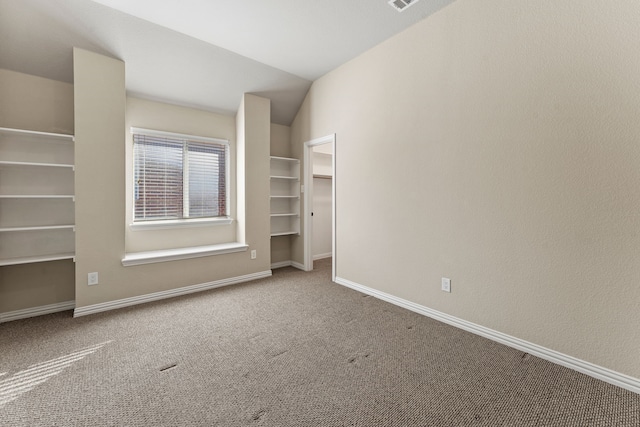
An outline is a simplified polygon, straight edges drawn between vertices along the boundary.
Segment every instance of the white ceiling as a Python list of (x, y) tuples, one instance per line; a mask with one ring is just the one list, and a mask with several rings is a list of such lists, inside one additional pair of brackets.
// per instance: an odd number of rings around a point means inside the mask
[(272, 122), (289, 125), (314, 80), (395, 34), (432, 14), (455, 0), (422, 0), (400, 14), (383, 0), (153, 0), (0, 0), (0, 67), (62, 81), (73, 82), (72, 47), (76, 46), (121, 59), (125, 62), (127, 91), (132, 95), (194, 107), (225, 114), (236, 114), (242, 93), (252, 93), (272, 99)]

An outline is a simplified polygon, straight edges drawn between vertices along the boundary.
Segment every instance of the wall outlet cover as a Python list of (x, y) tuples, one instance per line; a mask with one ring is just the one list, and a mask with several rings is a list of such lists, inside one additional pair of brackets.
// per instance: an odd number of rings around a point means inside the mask
[(88, 285), (90, 286), (99, 284), (98, 283), (98, 273), (96, 272), (91, 272), (93, 273), (88, 273)]
[(442, 278), (441, 285), (441, 290), (447, 292), (451, 292), (451, 280), (448, 278)]

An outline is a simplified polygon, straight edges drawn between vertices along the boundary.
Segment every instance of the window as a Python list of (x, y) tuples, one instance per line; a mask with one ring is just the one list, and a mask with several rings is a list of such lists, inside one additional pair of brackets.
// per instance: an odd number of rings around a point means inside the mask
[(223, 217), (228, 216), (228, 141), (215, 139), (132, 128), (133, 137), (134, 177), (134, 222), (161, 220), (181, 220)]

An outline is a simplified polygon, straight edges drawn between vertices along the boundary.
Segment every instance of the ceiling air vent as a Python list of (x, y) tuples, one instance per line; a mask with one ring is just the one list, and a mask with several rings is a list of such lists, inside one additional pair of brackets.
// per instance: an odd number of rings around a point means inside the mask
[(398, 12), (401, 12), (405, 10), (411, 6), (419, 1), (420, 0), (389, 0), (389, 4), (395, 8)]

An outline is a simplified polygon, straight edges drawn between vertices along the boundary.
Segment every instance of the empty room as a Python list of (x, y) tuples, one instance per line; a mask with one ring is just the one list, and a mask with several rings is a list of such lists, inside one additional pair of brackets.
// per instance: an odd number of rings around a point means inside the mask
[(635, 1), (553, 0), (245, 0), (0, 0), (0, 426), (640, 426), (640, 87), (640, 3)]

